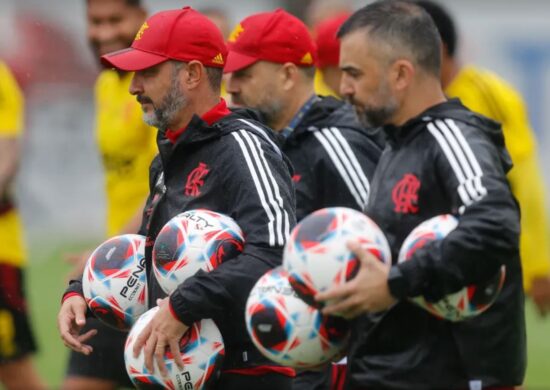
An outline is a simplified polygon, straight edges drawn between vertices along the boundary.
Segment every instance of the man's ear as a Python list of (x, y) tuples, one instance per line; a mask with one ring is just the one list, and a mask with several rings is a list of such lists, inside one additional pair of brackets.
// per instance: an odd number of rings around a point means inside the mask
[(291, 63), (286, 63), (282, 65), (280, 71), (280, 75), (283, 80), (283, 89), (287, 91), (293, 89), (298, 81), (299, 73), (299, 69), (295, 64)]
[(187, 90), (191, 90), (196, 88), (205, 77), (207, 77), (205, 68), (203, 64), (198, 61), (194, 60), (187, 63), (186, 72), (181, 72), (180, 78), (183, 77), (182, 81), (186, 87)]
[(416, 72), (414, 65), (408, 60), (404, 59), (399, 59), (392, 64), (390, 68), (390, 82), (392, 85), (394, 90), (401, 92), (408, 88), (410, 84), (411, 85)]

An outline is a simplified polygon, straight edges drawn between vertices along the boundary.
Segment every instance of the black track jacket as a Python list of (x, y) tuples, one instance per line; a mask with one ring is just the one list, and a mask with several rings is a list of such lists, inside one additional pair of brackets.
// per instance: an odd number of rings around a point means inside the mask
[(380, 160), (372, 182), (367, 214), (376, 221), (388, 238), (395, 264), (401, 244), (414, 227), (435, 215), (451, 213), (459, 217), (459, 226), (443, 240), (434, 242), (417, 251), (411, 260), (398, 266), (406, 281), (406, 297), (423, 295), (432, 302), (467, 285), (491, 278), (502, 265), (506, 265), (506, 279), (502, 290), (495, 303), (484, 313), (465, 321), (455, 323), (439, 319), (404, 299), (384, 313), (359, 317), (354, 322), (349, 365), (351, 388), (420, 390), (439, 389), (465, 389), (492, 386), (511, 386), (522, 384), (526, 362), (524, 300), (519, 252), (519, 210), (510, 190), (506, 175), (512, 165), (505, 147), (500, 125), (467, 109), (456, 99), (434, 106), (399, 128), (385, 127), (388, 143)]
[(358, 123), (352, 106), (331, 97), (324, 97), (312, 105), (297, 126), (284, 142), (283, 151), (292, 162), (294, 169), (293, 181), (296, 187), (296, 213), (298, 221), (316, 210), (327, 207), (341, 206), (363, 211), (366, 206), (370, 189), (370, 181), (381, 153), (383, 141), (380, 133), (368, 132)]
[[(226, 113), (210, 125), (196, 114), (182, 134), (159, 133), (157, 140), (159, 151), (150, 168), (150, 193), (144, 211), (143, 223), (140, 233), (147, 237), (145, 254), (150, 307), (156, 306), (156, 299), (166, 297), (152, 271), (152, 250), (156, 236), (171, 218), (187, 210), (203, 208), (231, 216), (243, 230), (245, 241), (244, 251), (238, 256), (224, 263), (209, 273), (200, 271), (180, 285), (169, 297), (174, 314), (184, 323), (189, 325), (201, 319), (213, 318), (222, 333), (226, 351), (225, 368), (246, 367), (268, 362), (253, 346), (245, 326), (245, 305), (250, 291), (258, 279), (268, 270), (281, 264), (283, 248), (290, 231), (295, 225), (295, 196), (291, 179), (292, 167), (277, 145), (273, 132), (244, 111), (240, 114), (228, 112), (223, 101), (212, 110)], [(67, 291), (79, 291), (79, 283), (73, 281)]]

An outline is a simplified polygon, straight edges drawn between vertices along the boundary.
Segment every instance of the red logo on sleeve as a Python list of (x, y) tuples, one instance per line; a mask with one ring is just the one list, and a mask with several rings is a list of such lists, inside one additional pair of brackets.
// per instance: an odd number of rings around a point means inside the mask
[(204, 178), (210, 171), (207, 165), (201, 162), (196, 168), (192, 170), (188, 176), (187, 181), (185, 188), (185, 195), (195, 197), (201, 195), (200, 189), (204, 184)]
[(394, 187), (392, 191), (392, 199), (395, 205), (394, 211), (398, 213), (411, 214), (415, 214), (419, 211), (418, 204), (418, 194), (421, 184), (418, 178), (414, 174), (406, 173), (403, 177)]

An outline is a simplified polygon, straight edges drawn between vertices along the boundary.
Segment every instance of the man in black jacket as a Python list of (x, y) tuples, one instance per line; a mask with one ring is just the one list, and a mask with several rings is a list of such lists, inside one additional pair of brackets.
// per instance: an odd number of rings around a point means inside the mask
[[(364, 211), (370, 191), (370, 181), (381, 153), (381, 133), (363, 127), (359, 122), (352, 106), (332, 97), (321, 97), (314, 94), (314, 83), (316, 48), (306, 26), (297, 18), (280, 9), (275, 11), (251, 15), (240, 22), (230, 40), (228, 59), (224, 71), (229, 74), (226, 86), (233, 103), (256, 109), (262, 113), (267, 124), (281, 134), (282, 149), (292, 162), (295, 171), (293, 178), (296, 188), (296, 205), (298, 221), (320, 208), (340, 206)], [(310, 372), (301, 374), (294, 382), (293, 389), (321, 390), (331, 388), (331, 383), (343, 383), (344, 365), (339, 365), (322, 372)]]
[[(295, 223), (294, 196), (289, 165), (271, 137), (271, 131), (250, 117), (232, 113), (220, 97), (220, 85), (227, 52), (221, 32), (203, 15), (187, 7), (180, 10), (160, 12), (147, 20), (136, 36), (131, 48), (103, 56), (104, 63), (125, 71), (136, 71), (130, 89), (142, 106), (145, 121), (159, 129), (158, 143), (159, 154), (152, 163), (150, 173), (151, 192), (145, 209), (142, 233), (147, 236), (146, 251), (150, 304), (159, 303), (160, 310), (137, 339), (134, 354), (144, 347), (146, 367), (153, 370), (153, 358), (163, 373), (166, 369), (162, 358), (166, 349), (170, 349), (180, 366), (178, 341), (191, 324), (205, 318), (213, 318), (222, 333), (226, 354), (218, 389), (258, 388), (267, 389), (289, 389), (292, 370), (269, 363), (253, 346), (244, 325), (244, 307), (250, 290), (262, 274), (280, 264), (284, 243)], [(198, 208), (210, 209), (233, 217), (244, 232), (246, 241), (242, 254), (222, 264), (210, 273), (200, 272), (185, 281), (166, 299), (151, 270), (151, 253), (155, 238), (167, 221), (181, 212)], [(60, 333), (66, 345), (79, 352), (90, 353), (90, 348), (83, 343), (93, 334), (77, 335), (84, 321), (85, 308), (80, 281), (73, 281), (65, 295), (59, 318)]]
[[(519, 257), (519, 211), (505, 176), (511, 165), (500, 127), (497, 123), (470, 111), (457, 100), (447, 101), (440, 87), (440, 44), (437, 29), (428, 14), (416, 5), (403, 1), (378, 1), (356, 12), (341, 28), (341, 67), (343, 71), (342, 92), (353, 100), (361, 115), (375, 125), (383, 126), (389, 141), (372, 180), (367, 214), (375, 220), (384, 232), (391, 246), (394, 265), (389, 268), (369, 256), (355, 242), (349, 245), (361, 258), (362, 266), (355, 280), (318, 296), (318, 300), (337, 299), (337, 303), (327, 306), (324, 313), (340, 312), (353, 320), (353, 332), (349, 360), (350, 388), (355, 389), (487, 389), (491, 388), (510, 389), (522, 383), (525, 369), (525, 333), (522, 279)], [(495, 303), (485, 312), (469, 320), (457, 323), (438, 319), (406, 299), (421, 295), (430, 301), (435, 301), (466, 286), (487, 280), (495, 275), (502, 265), (506, 265), (506, 281)], [(435, 241), (416, 251), (411, 260), (401, 264), (395, 264), (401, 244), (414, 227), (433, 216), (452, 212), (459, 220), (458, 227), (443, 240)]]
[(315, 44), (303, 22), (283, 10), (255, 14), (242, 20), (230, 38), (228, 59), (224, 72), (229, 74), (226, 87), (233, 103), (258, 110), (267, 124), (281, 135), (284, 153), (289, 157), (295, 170), (293, 180), (296, 186), (297, 206), (297, 219), (300, 220), (314, 211), (325, 207), (342, 206), (364, 211), (370, 189), (369, 183), (380, 155), (382, 141), (379, 133), (362, 127), (358, 121), (352, 106), (334, 98), (317, 96), (314, 92), (315, 57), (316, 53)]

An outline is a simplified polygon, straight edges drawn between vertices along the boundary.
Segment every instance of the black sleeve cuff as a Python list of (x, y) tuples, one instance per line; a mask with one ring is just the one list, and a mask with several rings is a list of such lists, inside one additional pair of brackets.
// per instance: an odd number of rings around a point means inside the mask
[(82, 283), (81, 279), (74, 279), (69, 281), (69, 284), (65, 291), (63, 295), (63, 297), (70, 293), (75, 293), (79, 295), (84, 296), (83, 292)]
[[(397, 269), (401, 275), (403, 281), (403, 285), (400, 298), (413, 297), (417, 296), (422, 295), (424, 290), (426, 281), (425, 282), (424, 271), (419, 265), (416, 261), (407, 261), (392, 267)], [(391, 287), (390, 290), (391, 293)]]
[(187, 326), (190, 326), (194, 323), (202, 319), (198, 316), (193, 314), (190, 310), (190, 305), (186, 303), (184, 296), (180, 292), (178, 288), (169, 296), (169, 302), (172, 312), (181, 322)]

